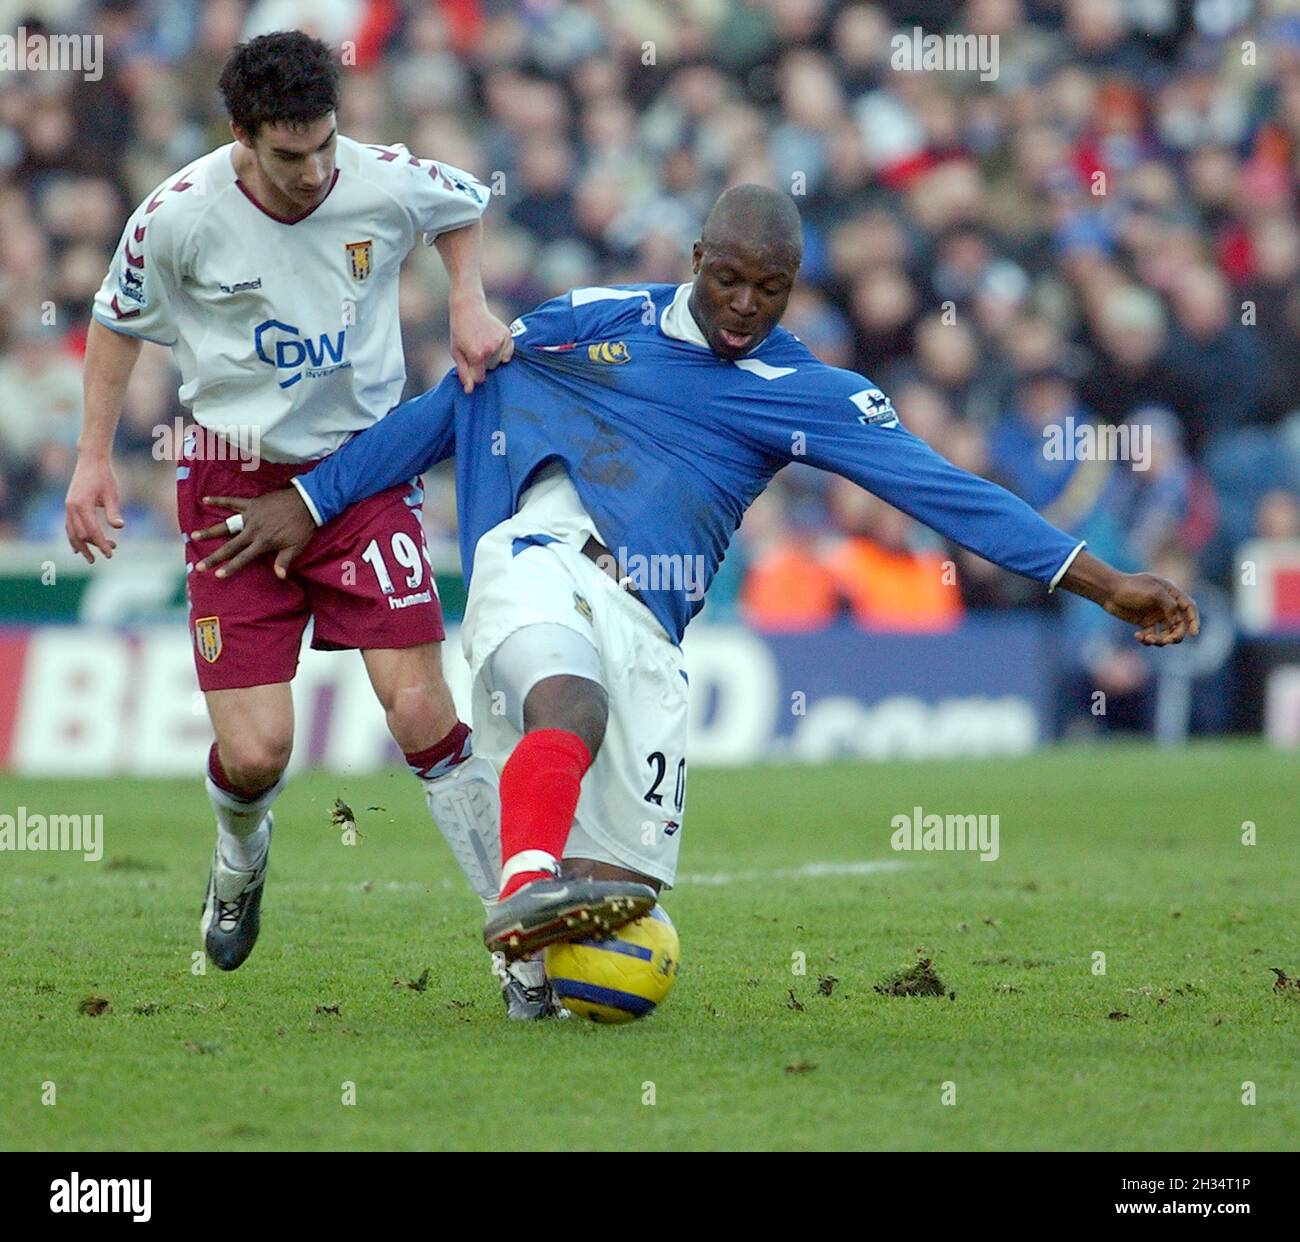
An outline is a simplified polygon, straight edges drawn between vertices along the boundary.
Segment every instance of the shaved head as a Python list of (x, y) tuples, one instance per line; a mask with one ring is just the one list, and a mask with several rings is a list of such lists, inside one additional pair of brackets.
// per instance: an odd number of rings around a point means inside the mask
[(802, 224), (793, 200), (786, 194), (758, 184), (743, 184), (727, 190), (717, 199), (705, 222), (700, 239), (706, 251), (719, 247), (730, 248), (737, 244), (763, 251), (786, 251), (798, 265), (802, 255)]
[(802, 259), (802, 225), (795, 204), (788, 195), (759, 184), (743, 184), (725, 191), (715, 203), (693, 248), (694, 285), (689, 307), (710, 348), (723, 359), (734, 360), (758, 348), (777, 325), (786, 307)]

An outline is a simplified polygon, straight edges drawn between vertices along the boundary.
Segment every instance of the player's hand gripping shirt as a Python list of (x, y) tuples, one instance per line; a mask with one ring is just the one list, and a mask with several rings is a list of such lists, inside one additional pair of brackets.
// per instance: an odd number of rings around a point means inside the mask
[(183, 380), (178, 395), (200, 425), (217, 431), (232, 427), (256, 429), (263, 459), (293, 463), (326, 456), (353, 434), (381, 419), (400, 399), (405, 379), (398, 310), (398, 267), (422, 233), (429, 238), (476, 222), (487, 204), (489, 191), (468, 174), (451, 166), (413, 157), (402, 147), (367, 146), (338, 137), (334, 180), (324, 201), (292, 223), (272, 215), (251, 199), (234, 172), (232, 143), (205, 156), (157, 188), (129, 219), (104, 284), (95, 298), (93, 316), (108, 328), (174, 347)]
[(778, 327), (757, 348), (733, 363), (713, 354), (688, 316), (690, 285), (576, 289), (543, 305), (513, 324), (516, 356), (466, 398), (452, 373), (436, 389), (406, 403), (315, 470), (294, 480), (318, 522), (328, 521), (348, 505), (456, 454), (462, 561), (468, 579), (478, 538), (514, 513), (521, 493), (542, 462), (560, 460), (605, 541), (668, 634), (679, 641), (748, 506), (783, 465), (799, 460), (843, 475), (961, 545), (1014, 572), (1054, 586), (1081, 546), (1003, 488), (957, 468), (901, 426), (886, 395), (860, 374), (824, 365), (788, 331)]

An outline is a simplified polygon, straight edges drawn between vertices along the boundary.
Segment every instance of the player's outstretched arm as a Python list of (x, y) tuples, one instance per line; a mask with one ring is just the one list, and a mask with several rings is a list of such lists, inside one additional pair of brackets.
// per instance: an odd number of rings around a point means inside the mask
[(394, 411), (329, 455), (319, 466), (293, 480), (317, 525), (323, 525), (355, 503), (402, 482), (409, 482), (456, 452), (456, 399), (461, 391), (454, 371), (449, 371), (437, 387), (401, 403)]
[(1195, 603), (1172, 582), (1149, 573), (1124, 574), (1085, 551), (1080, 550), (1060, 581), (1060, 586), (1099, 604), (1110, 614), (1139, 627), (1134, 636), (1146, 646), (1160, 646), (1181, 642), (1184, 637), (1199, 634), (1199, 615)]
[[(243, 518), (242, 526), (220, 549), (204, 558), (195, 569), (200, 573), (221, 564), (218, 577), (229, 577), (260, 556), (276, 551), (275, 572), (283, 579), (291, 561), (309, 541), (314, 530), (358, 502), (398, 484), (406, 484), (455, 452), (455, 403), (459, 387), (455, 372), (450, 372), (436, 388), (406, 402), (308, 472), (295, 478), (291, 487), (250, 500), (226, 497), (204, 497), (204, 503), (232, 510)], [(232, 532), (225, 519), (190, 535), (196, 541), (221, 537)]]
[(125, 524), (120, 514), (118, 489), (112, 466), (112, 446), (129, 378), (143, 345), (140, 340), (112, 330), (92, 319), (88, 333), (84, 369), (84, 408), (82, 432), (78, 444), (77, 461), (65, 501), (65, 527), (70, 546), (89, 563), (94, 564), (93, 547), (110, 559), (117, 543), (101, 528), (97, 512), (102, 508), (111, 527), (121, 529)]
[(317, 467), (293, 480), (317, 525), (325, 524), (349, 506), (396, 485), (410, 481), (454, 454), (456, 400), (460, 390), (456, 373), (450, 371), (436, 387), (405, 402), (321, 462)]
[[(955, 466), (901, 425), (881, 390), (869, 386), (841, 401), (811, 396), (817, 403), (808, 419), (804, 461), (841, 474), (961, 546), (1010, 571), (1054, 587), (1063, 586), (1100, 604), (1106, 611), (1139, 627), (1135, 636), (1146, 645), (1167, 645), (1199, 632), (1196, 605), (1173, 584), (1150, 574), (1123, 574), (1083, 550), (1082, 543), (1049, 523), (1020, 498), (998, 485)], [(850, 383), (868, 381), (852, 374)]]

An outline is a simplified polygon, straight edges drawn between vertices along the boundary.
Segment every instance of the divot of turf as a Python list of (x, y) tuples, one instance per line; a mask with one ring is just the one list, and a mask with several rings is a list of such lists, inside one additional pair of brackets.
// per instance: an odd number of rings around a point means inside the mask
[(1272, 967), (1271, 970), (1276, 976), (1273, 987), (1274, 991), (1300, 1000), (1300, 978), (1289, 977), (1286, 972), (1280, 968)]
[(393, 978), (392, 983), (392, 988), (406, 988), (418, 992), (427, 991), (431, 969), (427, 966), (417, 978), (403, 981), (399, 978)]
[(883, 995), (902, 996), (944, 996), (948, 991), (943, 982), (934, 970), (930, 959), (922, 957), (906, 969), (896, 972), (874, 985), (874, 991)]

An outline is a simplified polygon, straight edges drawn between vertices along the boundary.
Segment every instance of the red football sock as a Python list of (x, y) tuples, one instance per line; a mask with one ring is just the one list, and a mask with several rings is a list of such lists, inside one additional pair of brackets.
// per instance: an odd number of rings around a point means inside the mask
[[(570, 830), (580, 793), (581, 779), (592, 763), (592, 757), (581, 737), (564, 729), (543, 729), (526, 734), (513, 751), (500, 777), (502, 859), (504, 866), (524, 851), (538, 851), (555, 861), (561, 857)], [(534, 880), (552, 877), (549, 871), (532, 869), (519, 871), (506, 880), (501, 891), (502, 900)]]

